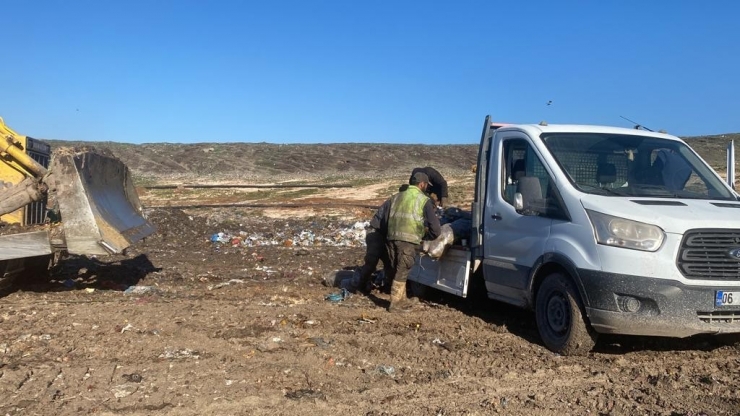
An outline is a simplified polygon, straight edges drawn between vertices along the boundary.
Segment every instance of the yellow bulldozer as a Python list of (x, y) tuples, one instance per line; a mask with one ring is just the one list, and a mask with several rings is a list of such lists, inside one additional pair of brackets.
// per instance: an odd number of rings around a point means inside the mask
[[(59, 148), (52, 152), (49, 145), (39, 140), (17, 134), (0, 119), (0, 287), (5, 287), (19, 275), (30, 270), (37, 272), (47, 270), (55, 253), (98, 256), (120, 253), (131, 245), (153, 233), (156, 229), (144, 216), (130, 173), (125, 164), (114, 156), (89, 149)], [(46, 205), (48, 200), (52, 200), (61, 221), (50, 222)]]

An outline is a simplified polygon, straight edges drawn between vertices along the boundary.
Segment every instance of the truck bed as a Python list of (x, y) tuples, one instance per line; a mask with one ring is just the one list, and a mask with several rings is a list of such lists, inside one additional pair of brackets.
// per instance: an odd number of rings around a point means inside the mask
[(461, 245), (454, 245), (447, 247), (444, 253), (438, 260), (422, 254), (417, 256), (415, 263), (410, 272), (408, 279), (461, 297), (466, 297), (469, 277), (470, 263), (470, 252), (469, 248)]

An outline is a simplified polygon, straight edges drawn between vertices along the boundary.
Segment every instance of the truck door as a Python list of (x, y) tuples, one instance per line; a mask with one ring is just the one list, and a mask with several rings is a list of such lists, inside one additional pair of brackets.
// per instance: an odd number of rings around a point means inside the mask
[[(554, 182), (528, 138), (523, 132), (499, 132), (504, 135), (503, 139), (495, 138), (493, 151), (489, 163), (488, 188), (483, 219), (483, 271), (490, 297), (525, 307), (528, 297), (528, 283), (531, 270), (537, 259), (543, 254), (552, 222), (546, 205), (554, 199), (548, 197)], [(514, 207), (517, 194), (521, 195), (523, 209), (519, 211)]]

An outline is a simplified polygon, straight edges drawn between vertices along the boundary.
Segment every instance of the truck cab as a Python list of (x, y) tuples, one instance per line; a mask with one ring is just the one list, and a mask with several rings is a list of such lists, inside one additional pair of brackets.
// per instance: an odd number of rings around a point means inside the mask
[(666, 134), (634, 129), (576, 125), (495, 125), (486, 118), (480, 144), (469, 243), (467, 247), (451, 246), (439, 260), (421, 256), (408, 279), (464, 297), (468, 295), (472, 275), (483, 280), (487, 297), (534, 311), (538, 329), (545, 346), (561, 354), (584, 354), (592, 349), (600, 333), (684, 337), (702, 333), (740, 332), (740, 203), (737, 195), (682, 139)]

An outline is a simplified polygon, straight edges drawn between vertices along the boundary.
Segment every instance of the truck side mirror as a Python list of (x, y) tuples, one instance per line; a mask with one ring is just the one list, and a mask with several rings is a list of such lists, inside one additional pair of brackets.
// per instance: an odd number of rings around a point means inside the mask
[(524, 206), (523, 201), (523, 197), (521, 193), (517, 192), (514, 196), (514, 205), (515, 209), (517, 212), (521, 212), (523, 210)]

